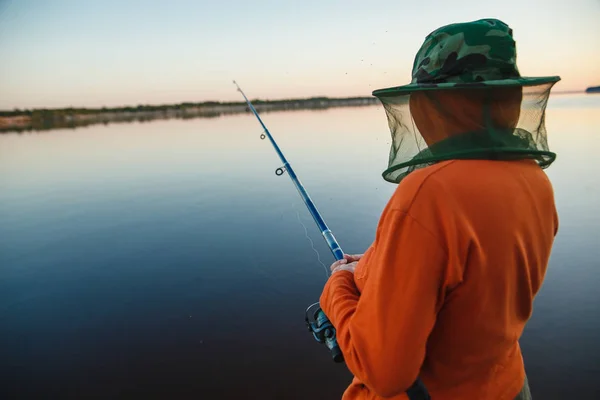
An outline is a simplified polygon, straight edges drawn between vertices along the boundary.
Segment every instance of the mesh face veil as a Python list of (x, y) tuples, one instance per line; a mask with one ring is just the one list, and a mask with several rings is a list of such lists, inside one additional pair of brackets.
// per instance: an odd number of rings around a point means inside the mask
[(379, 97), (385, 109), (392, 138), (388, 167), (383, 174), (384, 179), (390, 182), (397, 183), (408, 174), (416, 169), (425, 167), (441, 161), (456, 159), (480, 159), (499, 160), (534, 159), (544, 169), (555, 160), (555, 154), (549, 151), (545, 126), (545, 110), (553, 82), (531, 86), (486, 87), (427, 90)]

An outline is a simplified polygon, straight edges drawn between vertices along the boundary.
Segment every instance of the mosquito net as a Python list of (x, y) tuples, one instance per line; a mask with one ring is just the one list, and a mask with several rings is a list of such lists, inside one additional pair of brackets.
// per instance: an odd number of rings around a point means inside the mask
[(553, 82), (527, 86), (487, 86), (462, 88), (421, 90), (410, 93), (374, 93), (381, 101), (385, 109), (392, 138), (388, 167), (383, 174), (385, 180), (396, 183), (416, 169), (425, 167), (441, 161), (456, 159), (480, 159), (497, 160), (534, 159), (544, 169), (555, 160), (555, 154), (549, 151), (545, 126), (545, 110)]

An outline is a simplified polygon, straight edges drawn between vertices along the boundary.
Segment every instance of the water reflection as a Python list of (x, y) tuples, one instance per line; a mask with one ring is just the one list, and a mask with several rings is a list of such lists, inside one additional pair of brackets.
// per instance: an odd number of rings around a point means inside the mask
[[(238, 115), (225, 118), (163, 121), (59, 130), (46, 134), (0, 135), (0, 330), (3, 383), (0, 393), (3, 398), (50, 397), (66, 398), (201, 397), (217, 392), (223, 397), (302, 398), (313, 397), (338, 398), (350, 378), (347, 370), (330, 362), (326, 350), (314, 342), (304, 328), (303, 309), (318, 298), (326, 277), (297, 219), (304, 222), (326, 264), (331, 257), (288, 177), (273, 174), (280, 163), (268, 142), (259, 140), (260, 127), (252, 115)], [(600, 347), (596, 342), (600, 327), (596, 317), (600, 296), (596, 288), (600, 285), (597, 204), (600, 192), (594, 160), (600, 116), (600, 97), (557, 97), (550, 100), (547, 122), (550, 146), (559, 156), (548, 172), (555, 188), (561, 224), (546, 282), (522, 342), (534, 396), (545, 399), (569, 398), (573, 385), (581, 392), (580, 399), (593, 398)], [(347, 253), (363, 251), (372, 242), (379, 215), (395, 186), (382, 180), (389, 149), (389, 133), (383, 108), (375, 107), (266, 114), (264, 119)]]

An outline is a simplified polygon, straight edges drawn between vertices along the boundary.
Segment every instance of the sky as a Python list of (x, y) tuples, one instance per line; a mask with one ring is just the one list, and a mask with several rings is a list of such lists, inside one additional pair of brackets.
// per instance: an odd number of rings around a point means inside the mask
[(413, 1), (399, 0), (356, 1), (272, 0), (157, 1), (151, 0), (0, 0), (0, 109), (55, 107), (92, 107), (210, 101), (241, 101), (231, 80), (236, 79), (250, 99), (275, 99), (320, 96), (336, 97), (369, 96), (374, 89), (405, 84), (410, 81), (412, 62), (426, 35), (442, 25), (485, 18), (498, 18), (512, 26), (517, 44), (517, 62), (522, 76), (561, 76), (562, 80), (554, 87), (556, 91), (581, 90), (600, 83), (600, 0), (441, 0)]

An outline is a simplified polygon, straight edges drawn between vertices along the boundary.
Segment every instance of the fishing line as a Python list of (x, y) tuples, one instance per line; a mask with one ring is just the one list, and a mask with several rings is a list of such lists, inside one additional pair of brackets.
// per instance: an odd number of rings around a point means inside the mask
[(298, 220), (298, 221), (302, 226), (304, 229), (305, 235), (309, 242), (310, 242), (312, 250), (316, 253), (317, 257), (317, 260), (321, 265), (324, 269), (326, 278), (327, 280), (329, 277), (329, 271), (327, 267), (322, 261), (320, 257), (320, 254), (314, 245), (314, 243), (310, 236), (309, 236), (307, 227), (306, 226), (301, 220), (299, 211), (295, 207), (295, 203), (292, 203), (292, 207), (296, 212)]

